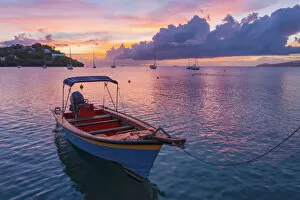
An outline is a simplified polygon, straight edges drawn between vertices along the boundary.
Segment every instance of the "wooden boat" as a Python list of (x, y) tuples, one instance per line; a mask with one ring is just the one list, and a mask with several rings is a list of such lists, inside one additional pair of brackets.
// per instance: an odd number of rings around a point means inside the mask
[[(146, 178), (163, 144), (180, 146), (186, 142), (185, 138), (171, 136), (165, 132), (162, 128), (155, 128), (147, 123), (121, 112), (118, 109), (118, 101), (119, 91), (118, 82), (106, 76), (82, 76), (68, 78), (63, 81), (63, 90), (62, 107), (57, 107), (52, 110), (58, 126), (61, 127), (63, 132), (71, 143), (81, 149), (97, 157), (118, 163), (122, 168), (139, 177)], [(77, 91), (70, 96), (71, 88), (75, 84), (84, 82), (100, 82), (104, 83), (104, 87), (108, 93), (114, 106), (114, 109), (106, 107), (104, 104), (96, 106), (84, 100), (83, 96)], [(117, 94), (114, 102), (107, 87), (108, 83), (116, 84), (117, 88)], [(67, 99), (64, 99), (65, 86), (69, 87)], [(70, 97), (70, 111), (67, 111), (67, 103)]]

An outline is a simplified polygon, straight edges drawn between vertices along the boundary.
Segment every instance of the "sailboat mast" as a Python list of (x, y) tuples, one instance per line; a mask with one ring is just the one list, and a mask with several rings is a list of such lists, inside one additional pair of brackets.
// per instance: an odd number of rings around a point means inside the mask
[(95, 65), (94, 58), (94, 50), (93, 53), (93, 67)]
[(71, 47), (69, 45), (69, 49), (70, 59), (70, 65), (71, 63)]
[(156, 44), (154, 42), (154, 65), (156, 65)]

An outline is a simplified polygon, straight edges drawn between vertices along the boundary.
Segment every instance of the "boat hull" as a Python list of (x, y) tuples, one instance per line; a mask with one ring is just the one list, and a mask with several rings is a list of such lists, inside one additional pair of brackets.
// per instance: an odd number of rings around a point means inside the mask
[(69, 130), (62, 127), (62, 132), (71, 143), (82, 150), (95, 156), (104, 159), (115, 162), (119, 164), (123, 167), (127, 169), (144, 178), (146, 178), (148, 175), (159, 152), (162, 145), (160, 144), (112, 144), (104, 142), (97, 141), (79, 136)]
[(156, 69), (158, 67), (155, 65), (150, 65), (150, 69)]

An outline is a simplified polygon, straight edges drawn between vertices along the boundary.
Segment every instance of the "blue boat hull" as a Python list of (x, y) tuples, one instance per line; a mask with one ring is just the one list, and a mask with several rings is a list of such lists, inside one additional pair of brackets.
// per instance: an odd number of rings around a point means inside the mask
[(134, 145), (122, 144), (112, 145), (102, 142), (93, 141), (79, 136), (66, 129), (62, 127), (62, 131), (70, 142), (77, 147), (97, 157), (101, 158), (115, 162), (119, 164), (123, 167), (127, 169), (144, 178), (146, 178), (148, 175), (159, 152), (162, 145)]

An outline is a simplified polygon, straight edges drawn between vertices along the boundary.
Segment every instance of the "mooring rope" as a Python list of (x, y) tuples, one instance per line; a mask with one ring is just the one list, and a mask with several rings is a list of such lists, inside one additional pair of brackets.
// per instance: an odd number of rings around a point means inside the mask
[(226, 167), (231, 166), (235, 166), (247, 164), (251, 163), (263, 157), (271, 152), (277, 148), (282, 144), (292, 137), (299, 129), (300, 131), (300, 125), (296, 130), (287, 137), (281, 142), (269, 150), (264, 153), (253, 158), (248, 160), (235, 163), (231, 163), (227, 164), (218, 163), (207, 161), (204, 159), (198, 157), (194, 155), (188, 151), (183, 148), (181, 148), (183, 152), (195, 159), (206, 164), (216, 166), (222, 166)]

